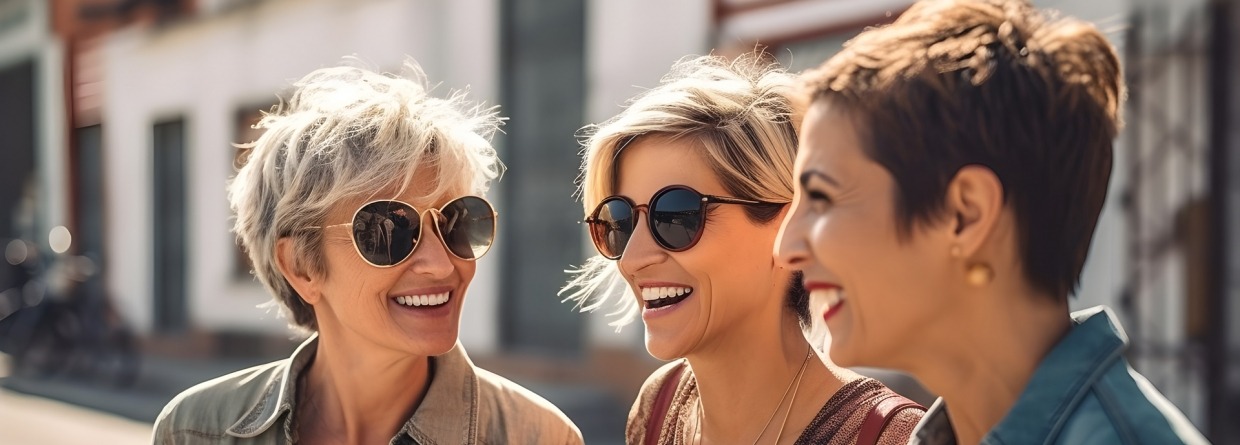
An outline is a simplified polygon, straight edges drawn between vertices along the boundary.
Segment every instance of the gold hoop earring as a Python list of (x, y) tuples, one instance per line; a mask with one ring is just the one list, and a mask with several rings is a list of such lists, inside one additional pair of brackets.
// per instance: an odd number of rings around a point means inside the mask
[(969, 266), (966, 273), (966, 281), (971, 285), (975, 287), (982, 287), (990, 283), (994, 277), (994, 271), (990, 266), (984, 263), (976, 263)]

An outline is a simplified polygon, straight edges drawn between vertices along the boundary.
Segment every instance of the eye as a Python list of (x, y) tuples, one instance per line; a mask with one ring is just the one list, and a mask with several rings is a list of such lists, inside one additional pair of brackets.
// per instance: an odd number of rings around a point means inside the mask
[(809, 208), (810, 209), (815, 212), (822, 212), (828, 209), (833, 203), (833, 202), (830, 196), (821, 190), (807, 189), (804, 190), (804, 196)]

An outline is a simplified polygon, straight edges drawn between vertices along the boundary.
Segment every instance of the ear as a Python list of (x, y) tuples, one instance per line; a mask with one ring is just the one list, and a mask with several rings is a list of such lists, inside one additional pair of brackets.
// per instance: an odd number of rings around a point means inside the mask
[(958, 246), (960, 255), (966, 258), (974, 255), (994, 232), (1004, 208), (1004, 191), (1001, 181), (991, 169), (978, 165), (968, 165), (959, 170), (948, 185), (945, 202), (946, 209), (951, 220), (953, 251)]
[(320, 282), (317, 278), (306, 272), (297, 258), (294, 239), (287, 237), (278, 238), (275, 248), (275, 262), (277, 267), (296, 292), (310, 305), (315, 305), (322, 296), (318, 289)]

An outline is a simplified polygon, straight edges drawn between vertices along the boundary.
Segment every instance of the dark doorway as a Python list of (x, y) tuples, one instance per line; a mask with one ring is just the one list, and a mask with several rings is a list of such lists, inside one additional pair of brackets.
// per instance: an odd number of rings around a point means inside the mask
[(573, 183), (579, 163), (577, 142), (573, 136), (583, 123), (585, 94), (585, 6), (583, 0), (509, 0), (502, 2), (501, 71), (503, 114), (510, 117), (502, 142), (502, 158), (509, 168), (500, 188), (506, 199), (500, 217), (505, 255), (501, 282), (502, 340), (506, 347), (555, 354), (573, 355), (581, 351), (584, 317), (574, 312), (571, 305), (562, 303), (556, 294), (565, 282), (565, 269), (582, 261), (579, 205), (573, 198)]
[(184, 120), (176, 119), (155, 124), (153, 128), (153, 247), (153, 288), (155, 329), (162, 333), (175, 333), (183, 331), (187, 324), (186, 287), (187, 212), (185, 172), (185, 129)]
[[(35, 64), (32, 59), (0, 69), (0, 199), (0, 214), (7, 216), (0, 219), (0, 238), (27, 237), (34, 241), (35, 233), (18, 233), (18, 230), (33, 230), (33, 227), (14, 227), (14, 218), (17, 214), (17, 206), (28, 187), (35, 187), (34, 149), (36, 126), (36, 111), (34, 98), (35, 88)], [(28, 218), (34, 215), (21, 215)]]

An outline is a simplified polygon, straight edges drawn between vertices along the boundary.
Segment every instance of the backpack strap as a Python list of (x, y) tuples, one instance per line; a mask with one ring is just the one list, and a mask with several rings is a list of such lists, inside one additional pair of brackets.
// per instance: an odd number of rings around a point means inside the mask
[(683, 362), (676, 366), (662, 383), (656, 396), (653, 408), (650, 415), (647, 420), (644, 444), (649, 445), (656, 445), (659, 443), (660, 435), (669, 407), (680, 381), (685, 366)]
[(923, 408), (920, 404), (897, 394), (892, 393), (881, 397), (879, 401), (867, 414), (861, 426), (856, 443), (858, 445), (877, 445), (880, 437), (889, 422), (898, 412), (908, 408)]

